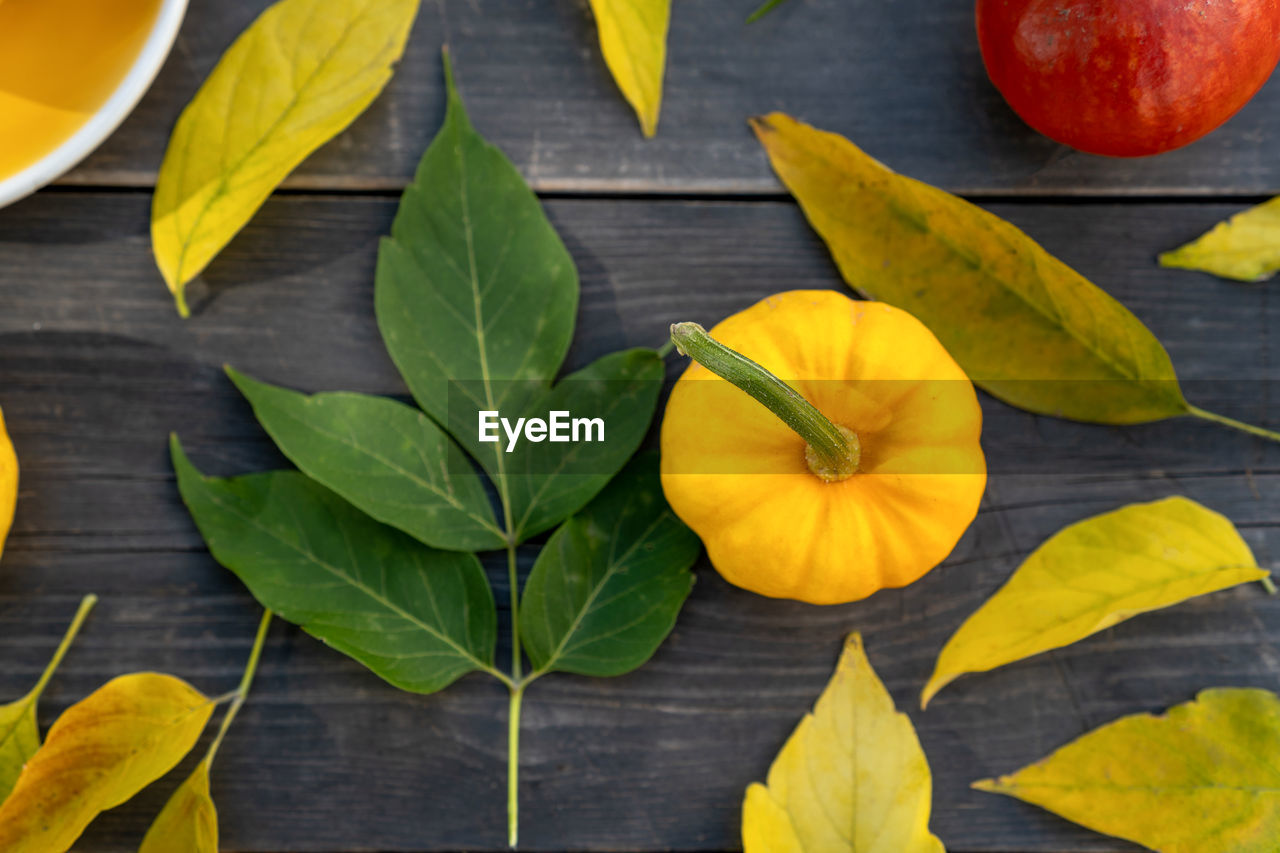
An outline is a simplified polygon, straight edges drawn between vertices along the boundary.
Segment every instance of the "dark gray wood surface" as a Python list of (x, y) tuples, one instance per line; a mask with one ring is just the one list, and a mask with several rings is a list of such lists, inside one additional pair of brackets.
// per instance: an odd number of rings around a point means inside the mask
[[(604, 67), (586, 0), (437, 0), (424, 3), (407, 56), (388, 93), (347, 135), (302, 167), (289, 184), (308, 188), (399, 189), (409, 177), (443, 107), (438, 48), (447, 41), (455, 57), (458, 79), (478, 127), (513, 158), (539, 190), (563, 192), (778, 193), (778, 187), (745, 123), (748, 116), (777, 109), (848, 136), (898, 171), (958, 191), (989, 194), (1144, 194), (1255, 195), (1280, 192), (1280, 160), (1263, 140), (1280, 126), (1280, 87), (1271, 84), (1223, 130), (1183, 151), (1141, 161), (1110, 160), (1072, 152), (1032, 132), (1008, 109), (985, 75), (974, 37), (971, 0), (793, 0), (753, 26), (743, 20), (760, 0), (689, 0), (675, 4), (671, 26), (668, 75), (660, 133), (646, 142)], [(262, 0), (193, 0), (191, 14), (159, 84), (121, 131), (68, 183), (149, 186), (163, 153), (167, 130), (220, 54), (266, 3)]]
[[(1183, 493), (1233, 517), (1265, 565), (1280, 551), (1280, 449), (1192, 420), (1126, 429), (1085, 426), (1026, 415), (984, 397), (985, 443), (994, 474), (980, 517), (949, 561), (918, 584), (846, 607), (822, 608), (766, 600), (728, 587), (706, 564), (673, 636), (648, 666), (619, 680), (550, 677), (531, 690), (525, 709), (524, 844), (538, 850), (724, 850), (736, 847), (740, 799), (826, 682), (844, 633), (862, 630), (874, 664), (917, 725), (936, 774), (934, 826), (952, 851), (1115, 851), (1131, 849), (1014, 802), (968, 790), (971, 779), (1016, 768), (1114, 716), (1172, 705), (1211, 685), (1280, 686), (1280, 600), (1251, 585), (1138, 618), (1066, 650), (955, 683), (923, 714), (913, 708), (941, 643), (1037, 543), (1065, 524), (1127, 502)], [(375, 238), (389, 228), (394, 199), (300, 196), (275, 199), (218, 263), (191, 322), (178, 321), (149, 258), (146, 193), (44, 193), (0, 214), (0, 399), (24, 465), (18, 518), (0, 572), (0, 695), (19, 695), (39, 672), (81, 593), (95, 590), (104, 601), (50, 689), (43, 721), (117, 672), (153, 668), (178, 673), (212, 694), (234, 687), (258, 614), (237, 581), (208, 556), (176, 493), (165, 452), (168, 431), (180, 433), (198, 465), (228, 474), (283, 464), (218, 368), (225, 362), (295, 388), (405, 393), (377, 338), (371, 307)], [(432, 697), (406, 696), (291, 627), (276, 624), (251, 701), (220, 755), (215, 783), (227, 851), (307, 851), (501, 849), (503, 838), (505, 692), (476, 676)], [(824, 250), (791, 203), (553, 200), (547, 208), (580, 265), (584, 297), (574, 362), (623, 345), (656, 344), (674, 319), (712, 321), (781, 288), (840, 286)], [(1197, 403), (1266, 423), (1280, 337), (1280, 306), (1268, 290), (1157, 270), (1150, 256), (1232, 211), (1228, 205), (993, 204), (1128, 304), (1165, 340)], [(177, 777), (98, 821), (77, 850), (131, 851)]]
[[(779, 108), (850, 136), (903, 172), (977, 195), (1129, 305), (1167, 345), (1195, 403), (1252, 422), (1280, 426), (1280, 302), (1269, 289), (1157, 269), (1153, 258), (1241, 208), (1244, 198), (1280, 191), (1280, 167), (1271, 149), (1280, 91), (1274, 84), (1223, 131), (1179, 154), (1133, 163), (1069, 153), (1022, 127), (985, 80), (973, 41), (970, 0), (794, 0), (753, 28), (740, 23), (755, 2), (676, 4), (666, 108), (658, 139), (645, 143), (603, 68), (585, 3), (567, 0), (439, 0), (425, 5), (407, 57), (388, 93), (351, 130), (310, 160), (191, 291), (195, 317), (180, 322), (149, 257), (149, 192), (170, 125), (216, 57), (266, 0), (196, 0), (163, 77), (121, 132), (59, 186), (0, 212), (0, 401), (23, 463), (19, 510), (0, 573), (0, 701), (28, 690), (85, 591), (104, 598), (42, 704), (42, 723), (113, 675), (144, 668), (174, 672), (213, 694), (234, 687), (259, 614), (238, 582), (210, 558), (178, 498), (167, 458), (166, 435), (177, 430), (199, 466), (225, 475), (284, 464), (219, 369), (223, 362), (291, 387), (405, 394), (372, 321), (372, 282), (377, 237), (387, 232), (400, 188), (442, 116), (438, 46), (451, 42), (459, 80), (478, 127), (507, 151), (539, 189), (582, 274), (583, 298), (572, 363), (627, 345), (659, 345), (673, 320), (714, 321), (779, 289), (841, 287), (827, 253), (774, 181), (743, 120), (752, 113)], [(1166, 708), (1211, 685), (1280, 687), (1280, 600), (1250, 585), (1135, 619), (1070, 648), (953, 684), (922, 714), (917, 697), (941, 644), (1037, 543), (1066, 524), (1129, 502), (1183, 493), (1231, 516), (1266, 566), (1280, 553), (1280, 448), (1189, 419), (1121, 430), (1036, 418), (983, 398), (991, 482), (981, 515), (948, 562), (914, 586), (834, 609), (765, 600), (727, 586), (703, 560), (696, 589), (668, 644), (639, 672), (612, 681), (553, 676), (532, 687), (525, 708), (522, 839), (527, 850), (735, 850), (741, 798), (827, 681), (845, 632), (863, 631), (873, 663), (917, 726), (935, 773), (935, 831), (958, 853), (1136, 850), (1026, 806), (968, 790), (970, 780), (1014, 769), (1118, 715)], [(214, 781), (226, 851), (323, 853), (503, 849), (506, 692), (476, 675), (430, 698), (403, 694), (291, 627), (276, 622), (253, 697), (220, 754)], [(88, 853), (133, 851), (177, 774), (97, 822), (76, 849)]]

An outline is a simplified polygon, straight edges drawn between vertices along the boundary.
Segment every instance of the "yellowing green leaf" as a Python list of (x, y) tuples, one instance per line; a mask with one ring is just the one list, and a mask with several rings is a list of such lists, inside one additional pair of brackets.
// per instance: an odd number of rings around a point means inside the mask
[(1166, 267), (1202, 270), (1224, 278), (1248, 282), (1262, 281), (1271, 278), (1280, 268), (1280, 196), (1245, 211), (1218, 225), (1198, 239), (1173, 251), (1160, 255), (1159, 263)]
[(174, 767), (192, 749), (212, 712), (215, 704), (181, 680), (163, 674), (141, 673), (118, 677), (63, 713), (51, 728), (46, 742), (25, 766), (10, 797), (0, 806), (0, 849), (8, 853), (65, 853), (99, 812), (120, 805)]
[(1259, 689), (1213, 689), (1200, 692), (1195, 701), (1171, 708), (1165, 716), (1142, 714), (1122, 718), (1079, 738), (1047, 758), (1012, 775), (973, 784), (979, 790), (1009, 795), (1039, 806), (1096, 831), (1126, 839), (1165, 853), (1274, 853), (1280, 834), (1280, 766), (1274, 759), (1280, 752), (1280, 698)]
[(97, 600), (96, 596), (88, 595), (82, 601), (76, 615), (49, 663), (34, 688), (19, 700), (0, 707), (0, 802), (9, 796), (27, 762), (40, 746), (37, 718), (38, 700)]
[(40, 745), (36, 708), (36, 696), (32, 692), (16, 701), (0, 707), (0, 797), (6, 797), (12, 790), (26, 762), (38, 749)]
[(1090, 422), (1133, 424), (1190, 413), (1166, 350), (1144, 325), (1121, 304), (1046, 251), (1013, 225), (944, 191), (892, 172), (842, 137), (817, 130), (778, 112), (751, 121), (780, 179), (795, 196), (813, 227), (824, 238), (847, 283), (859, 292), (910, 312), (929, 327), (976, 384), (1004, 401), (1033, 412)]
[(835, 673), (812, 712), (804, 718), (783, 747), (770, 770), (766, 787), (756, 782), (747, 791), (743, 815), (743, 845), (747, 853), (942, 853), (942, 842), (928, 831), (932, 791), (931, 772), (909, 718), (894, 709), (893, 701), (867, 660), (859, 634), (849, 636)]
[(1073, 524), (1051, 537), (1032, 553), (996, 594), (966, 621), (944, 647), (922, 697), (922, 708), (945, 685), (965, 673), (983, 672), (1049, 650), (1066, 646), (1136, 615), (1176, 604), (1192, 597), (1267, 577), (1269, 573), (1259, 568), (1249, 548), (1228, 519), (1186, 498), (1173, 497), (1150, 503), (1132, 505)]
[(266, 10), (231, 46), (178, 121), (159, 174), (152, 211), (152, 238), (157, 263), (183, 317), (188, 314), (183, 290), (251, 218), (275, 188), (307, 156), (347, 127), (377, 96), (391, 77), (393, 64), (401, 58), (420, 0), (282, 0)]
[(618, 86), (637, 114), (645, 137), (652, 137), (656, 132), (660, 109), (666, 57), (666, 42), (672, 0), (591, 0), (591, 6), (598, 26), (603, 56)]
[(139, 853), (218, 853), (218, 830), (216, 809), (210, 794), (210, 763), (207, 757), (173, 794), (150, 828), (139, 849)]

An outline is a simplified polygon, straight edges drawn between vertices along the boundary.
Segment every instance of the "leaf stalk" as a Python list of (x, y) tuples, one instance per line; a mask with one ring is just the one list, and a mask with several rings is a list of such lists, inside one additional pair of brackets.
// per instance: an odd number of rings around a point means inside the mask
[(508, 733), (509, 743), (508, 766), (508, 810), (509, 846), (514, 849), (518, 843), (519, 807), (518, 789), (519, 785), (519, 757), (520, 723), (523, 697), (526, 684), (519, 684), (511, 690), (509, 710)]
[(233, 696), (232, 702), (208, 751), (205, 760), (211, 764), (226, 735), (238, 713), (245, 703), (255, 676), (273, 615), (272, 610), (265, 610), (241, 680)]
[(49, 663), (46, 667), (35, 687), (29, 695), (35, 697), (39, 697), (60, 665), (98, 599), (96, 595), (90, 594), (83, 598), (73, 619)]
[(1201, 409), (1193, 405), (1188, 405), (1188, 413), (1193, 416), (1238, 430), (1259, 437), (1276, 442), (1280, 442), (1280, 432), (1273, 431)]
[(746, 24), (754, 23), (785, 2), (787, 0), (768, 0), (753, 12), (749, 16), (746, 20)]

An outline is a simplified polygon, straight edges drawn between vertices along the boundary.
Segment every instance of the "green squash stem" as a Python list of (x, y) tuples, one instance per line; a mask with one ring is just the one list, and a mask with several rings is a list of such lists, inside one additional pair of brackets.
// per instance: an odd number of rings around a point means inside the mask
[(858, 472), (861, 453), (860, 441), (853, 431), (833, 423), (794, 389), (762, 366), (712, 338), (702, 326), (690, 321), (671, 325), (671, 339), (678, 351), (745, 392), (775, 414), (807, 443), (806, 461), (811, 472), (827, 482), (838, 482), (849, 478)]

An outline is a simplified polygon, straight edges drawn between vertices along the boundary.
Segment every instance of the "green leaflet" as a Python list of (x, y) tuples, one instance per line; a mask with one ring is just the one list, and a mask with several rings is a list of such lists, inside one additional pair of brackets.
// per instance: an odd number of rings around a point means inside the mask
[[(569, 349), (578, 303), (578, 277), (573, 261), (544, 214), (540, 204), (509, 160), (473, 130), (446, 62), (449, 96), (445, 123), (423, 157), (413, 183), (405, 191), (389, 238), (383, 239), (378, 258), (375, 299), (378, 324), (390, 354), (420, 406), (439, 423), (450, 429), (451, 382), (466, 383), (453, 390), (475, 397), (474, 406), (514, 414), (525, 411), (527, 401), (548, 388)], [(474, 439), (474, 421), (467, 420), (467, 435), (453, 434), (462, 444)], [(496, 470), (493, 458), (481, 459), (488, 471)]]
[(295, 472), (272, 472), (227, 479), (205, 477), (194, 469), (175, 436), (170, 445), (181, 494), (214, 557), (237, 575), (264, 606), (360, 662), (393, 685), (412, 692), (432, 693), (470, 672), (492, 670), (496, 633), (496, 615), (492, 592), (475, 555), (430, 549), (404, 534), (372, 520), (323, 487)]
[(328, 393), (311, 396), (264, 384), (228, 368), (228, 374), (252, 405), (257, 418), (283, 452), (302, 471), (376, 519), (398, 528), (433, 547), (449, 550), (492, 550), (504, 547), (504, 533), (498, 526), (483, 485), (463, 454), (436, 424), (418, 410), (389, 399), (349, 393)]
[(39, 699), (97, 600), (96, 596), (88, 595), (82, 601), (72, 622), (35, 687), (22, 698), (0, 707), (0, 802), (7, 798), (13, 789), (23, 768), (41, 745), (37, 721), (37, 707)]
[[(378, 321), (386, 346), (419, 405), (477, 460), (494, 481), (507, 515), (506, 527), (518, 543), (553, 526), (586, 504), (622, 466), (642, 441), (657, 402), (663, 376), (661, 360), (651, 349), (613, 353), (552, 385), (572, 338), (578, 295), (577, 270), (537, 200), (508, 159), (473, 130), (446, 64), (449, 104), (444, 126), (425, 154), (413, 184), (404, 193), (390, 238), (382, 242), (377, 270), (376, 305)], [(604, 443), (542, 444), (520, 443), (508, 454), (505, 443), (479, 442), (477, 416), (480, 411), (497, 411), (505, 418), (546, 417), (553, 409), (607, 420)]]
[(524, 646), (536, 672), (560, 671), (592, 676), (614, 676), (629, 672), (648, 660), (673, 627), (678, 613), (695, 580), (688, 570), (700, 551), (699, 539), (673, 514), (663, 498), (655, 454), (645, 454), (632, 461), (588, 507), (560, 527), (542, 550), (527, 583), (522, 602)]
[(642, 442), (654, 414), (664, 375), (662, 360), (653, 349), (635, 349), (609, 354), (558, 382), (554, 388), (530, 404), (530, 415), (545, 417), (550, 410), (583, 413), (603, 419), (607, 426), (603, 441), (556, 444), (519, 443), (504, 461), (511, 516), (510, 526), (517, 541), (522, 541), (557, 524), (591, 500), (625, 464)]

